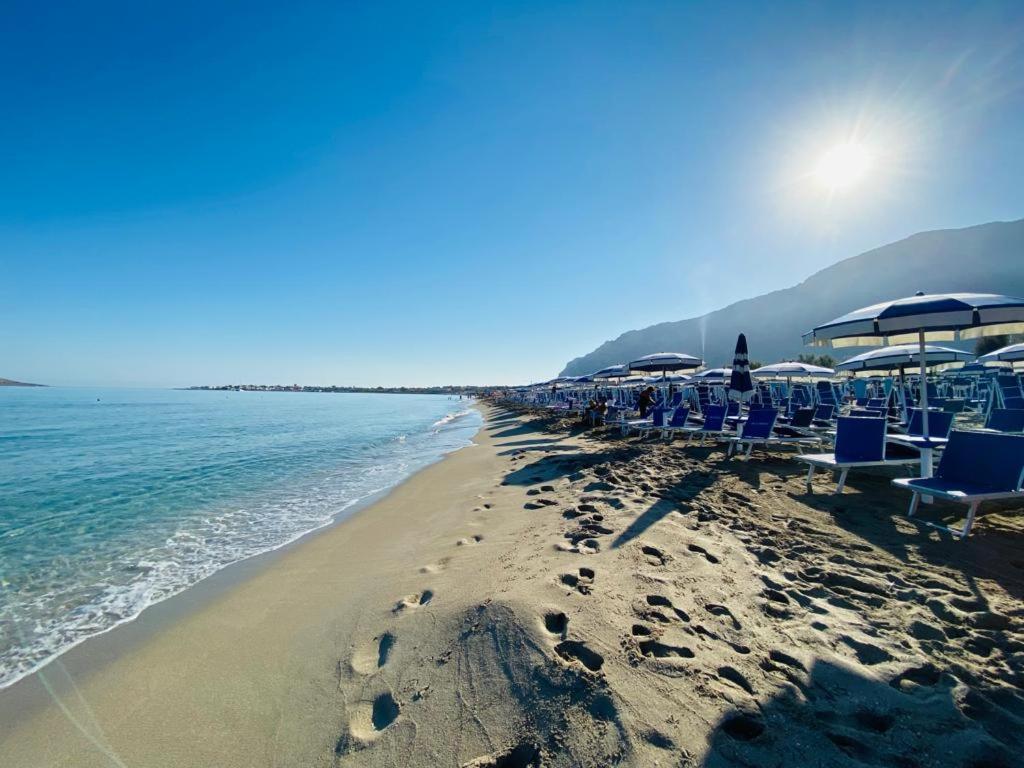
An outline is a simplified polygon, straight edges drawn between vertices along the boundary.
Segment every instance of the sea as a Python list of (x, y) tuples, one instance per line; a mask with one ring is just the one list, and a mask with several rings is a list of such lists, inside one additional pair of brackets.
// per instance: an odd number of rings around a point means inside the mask
[(143, 610), (184, 590), (229, 565), (281, 547), (348, 516), (370, 500), (448, 453), (469, 446), (483, 419), (467, 399), (436, 395), (1, 387), (0, 392), (0, 688), (6, 687), (88, 638), (136, 618)]

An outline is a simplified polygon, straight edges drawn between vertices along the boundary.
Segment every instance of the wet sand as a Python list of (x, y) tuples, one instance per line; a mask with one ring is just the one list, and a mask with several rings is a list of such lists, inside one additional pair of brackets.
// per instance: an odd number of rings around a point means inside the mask
[[(847, 494), (834, 498), (824, 475), (806, 495), (803, 467), (782, 452), (728, 460), (723, 449), (601, 437), (547, 417), (491, 406), (476, 445), (430, 467), (360, 514), (301, 543), (137, 641), (116, 646), (119, 629), (76, 650), (92, 665), (67, 658), (72, 679), (53, 666), (0, 695), (0, 752), (5, 766), (685, 766), (958, 766), (984, 768), (1019, 765), (1024, 742), (1024, 515), (1011, 505), (993, 506), (964, 543), (902, 517), (908, 500), (881, 474), (850, 475)], [(962, 510), (942, 506), (927, 510), (932, 518)]]

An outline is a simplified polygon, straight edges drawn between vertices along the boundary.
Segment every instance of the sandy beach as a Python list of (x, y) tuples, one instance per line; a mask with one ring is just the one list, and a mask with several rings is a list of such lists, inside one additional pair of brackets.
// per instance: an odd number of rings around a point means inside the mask
[(829, 496), (826, 477), (815, 495), (804, 494), (802, 466), (780, 454), (728, 460), (722, 448), (603, 438), (552, 418), (484, 404), (487, 422), (471, 446), (422, 471), (373, 506), (254, 567), (202, 600), (173, 598), (156, 630), (144, 619), (89, 641), (0, 695), (0, 755), (4, 766), (245, 766), (847, 766), (1018, 766), (1024, 743), (1024, 518), (1013, 507), (993, 505), (969, 540), (958, 542), (902, 517), (907, 499), (882, 474), (852, 476), (844, 496)]

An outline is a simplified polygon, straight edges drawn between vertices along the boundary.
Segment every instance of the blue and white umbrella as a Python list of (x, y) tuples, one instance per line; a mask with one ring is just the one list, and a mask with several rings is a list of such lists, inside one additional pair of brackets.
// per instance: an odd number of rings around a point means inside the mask
[[(871, 350), (852, 357), (836, 365), (836, 371), (888, 371), (920, 364), (920, 350), (917, 344), (905, 344)], [(974, 357), (969, 353), (951, 348), (934, 345), (925, 345), (925, 362), (927, 366), (945, 363), (970, 361)]]
[(942, 372), (943, 375), (956, 376), (992, 376), (1007, 372), (1006, 368), (995, 365), (987, 365), (981, 362), (974, 362), (955, 369), (949, 369)]
[[(920, 355), (922, 434), (927, 441), (929, 434), (928, 418), (926, 341), (948, 341), (1024, 331), (1024, 299), (993, 294), (966, 293), (926, 294), (919, 292), (913, 296), (876, 304), (851, 312), (815, 328), (804, 336), (804, 343), (819, 346), (872, 346), (917, 341)], [(931, 448), (924, 448), (922, 452), (922, 474), (931, 477)]]
[(630, 371), (649, 372), (655, 372), (663, 374), (683, 370), (690, 370), (698, 368), (703, 364), (702, 360), (687, 354), (670, 352), (663, 352), (647, 355), (629, 363)]
[(788, 379), (801, 377), (810, 378), (828, 378), (835, 375), (835, 370), (826, 367), (791, 361), (786, 361), (764, 366), (750, 372), (752, 376), (762, 378), (784, 378)]
[(714, 368), (708, 369), (693, 375), (693, 379), (708, 381), (727, 380), (731, 378), (732, 368)]
[(977, 360), (987, 362), (1012, 362), (1024, 360), (1024, 342), (1017, 344), (1012, 344), (982, 355)]
[(595, 380), (614, 379), (621, 379), (629, 376), (629, 371), (627, 366), (623, 364), (609, 366), (591, 374), (590, 377)]
[(754, 390), (750, 369), (747, 342), (744, 334), (740, 333), (738, 337), (730, 377), (730, 384), (727, 397), (741, 401), (745, 401), (750, 398)]
[(872, 305), (847, 314), (815, 328), (804, 336), (804, 343), (816, 346), (846, 347), (853, 346), (876, 346), (917, 342), (922, 345), (928, 341), (949, 341), (1020, 332), (1024, 331), (1024, 299), (1000, 295), (971, 293), (929, 294), (919, 293), (913, 296)]

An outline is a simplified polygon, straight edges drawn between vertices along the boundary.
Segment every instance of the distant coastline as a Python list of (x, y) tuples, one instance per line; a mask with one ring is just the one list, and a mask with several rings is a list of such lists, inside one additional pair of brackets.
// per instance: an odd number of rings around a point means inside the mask
[(0, 378), (0, 387), (46, 387), (47, 385), (17, 381), (4, 378)]
[(236, 391), (259, 392), (304, 392), (329, 393), (408, 394), (472, 395), (494, 388), (475, 386), (456, 386), (452, 385), (429, 387), (368, 387), (334, 386), (274, 385), (238, 384), (237, 385), (195, 386), (184, 388), (190, 391)]

